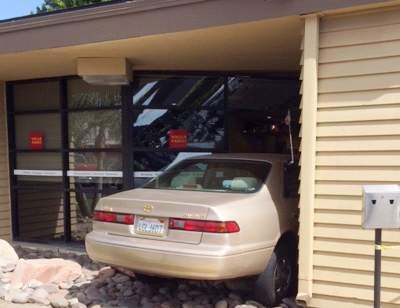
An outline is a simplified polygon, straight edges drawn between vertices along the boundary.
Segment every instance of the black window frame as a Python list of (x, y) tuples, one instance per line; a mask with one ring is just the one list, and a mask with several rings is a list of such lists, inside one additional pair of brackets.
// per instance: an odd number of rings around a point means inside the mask
[[(80, 189), (71, 188), (70, 180), (67, 174), (69, 167), (69, 153), (85, 153), (114, 152), (121, 153), (121, 159), (123, 156), (123, 149), (122, 142), (120, 146), (111, 148), (70, 148), (69, 141), (69, 114), (79, 112), (106, 110), (111, 110), (120, 111), (122, 118), (123, 110), (123, 100), (121, 96), (121, 104), (115, 106), (76, 108), (69, 108), (68, 101), (68, 80), (77, 79), (81, 79), (77, 76), (64, 76), (66, 77), (49, 78), (7, 82), (6, 87), (6, 100), (8, 125), (9, 153), (9, 169), (12, 217), (12, 236), (14, 240), (21, 240), (19, 229), (19, 216), (17, 192), (29, 189), (44, 190), (41, 187), (18, 185), (17, 177), (14, 173), (16, 167), (16, 157), (18, 153), (60, 153), (62, 162), (62, 174), (61, 178), (63, 199), (64, 237), (64, 242), (72, 242), (71, 227), (71, 219), (70, 192), (80, 192)], [(19, 115), (39, 115), (42, 114), (56, 114), (60, 116), (61, 143), (59, 148), (38, 150), (24, 149), (19, 149), (16, 147), (15, 124), (15, 117)], [(57, 81), (59, 84), (59, 108), (40, 110), (24, 110), (14, 111), (14, 85), (23, 84), (40, 83), (49, 81)], [(111, 191), (107, 189), (96, 189), (91, 192), (108, 194)], [(121, 124), (121, 133), (124, 130)], [(121, 95), (123, 91), (121, 86)]]

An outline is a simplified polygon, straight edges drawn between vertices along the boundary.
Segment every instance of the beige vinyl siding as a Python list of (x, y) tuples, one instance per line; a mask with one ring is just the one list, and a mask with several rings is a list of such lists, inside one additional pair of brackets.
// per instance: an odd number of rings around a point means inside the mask
[[(362, 191), (362, 184), (400, 184), (400, 8), (388, 10), (381, 10), (338, 16), (323, 16), (320, 22), (320, 40), (318, 78), (318, 100), (316, 146), (313, 264), (312, 307), (371, 307), (373, 299), (374, 232), (361, 229)], [(400, 249), (383, 250), (382, 277), (382, 300), (385, 307), (400, 307)], [(383, 231), (383, 238), (387, 245), (400, 245), (400, 231), (395, 230)]]
[(6, 129), (7, 131), (6, 118), (5, 93), (5, 84), (0, 81), (0, 238), (2, 239), (11, 240), (11, 227), (9, 183), (8, 160), (7, 136)]

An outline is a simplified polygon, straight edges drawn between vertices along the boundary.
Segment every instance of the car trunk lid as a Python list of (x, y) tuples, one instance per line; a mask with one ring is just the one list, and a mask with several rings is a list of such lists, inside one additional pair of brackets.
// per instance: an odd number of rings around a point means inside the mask
[[(152, 189), (135, 189), (106, 197), (101, 199), (95, 210), (100, 211), (135, 215), (135, 221), (134, 225), (129, 225), (114, 223), (109, 223), (95, 222), (94, 228), (100, 228), (108, 233), (118, 235), (136, 238), (141, 238), (165, 241), (198, 244), (201, 242), (203, 233), (197, 231), (175, 230), (169, 229), (169, 221), (171, 218), (187, 220), (225, 220), (216, 214), (218, 206), (233, 203), (239, 203), (243, 200), (249, 198), (251, 194), (245, 194), (214, 192)], [(156, 231), (163, 231), (159, 234), (151, 234), (145, 228), (152, 224)]]
[(135, 215), (135, 221), (134, 225), (130, 225), (110, 223), (102, 223), (101, 228), (111, 234), (140, 238), (144, 238), (165, 241), (182, 242), (196, 244), (201, 242), (202, 232), (189, 232), (181, 230), (169, 230), (168, 224), (170, 218), (177, 218), (203, 220), (207, 218), (208, 212), (210, 207), (199, 199), (195, 197), (189, 192), (184, 191), (178, 193), (169, 191), (142, 189), (135, 189), (137, 190), (120, 193), (102, 199), (95, 210), (100, 211)]

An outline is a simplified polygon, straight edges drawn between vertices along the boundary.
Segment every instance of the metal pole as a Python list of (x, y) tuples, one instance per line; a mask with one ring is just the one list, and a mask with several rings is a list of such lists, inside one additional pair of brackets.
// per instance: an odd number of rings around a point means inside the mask
[(382, 234), (382, 229), (376, 229), (375, 232), (375, 261), (374, 282), (374, 308), (380, 308), (381, 286), (381, 256)]

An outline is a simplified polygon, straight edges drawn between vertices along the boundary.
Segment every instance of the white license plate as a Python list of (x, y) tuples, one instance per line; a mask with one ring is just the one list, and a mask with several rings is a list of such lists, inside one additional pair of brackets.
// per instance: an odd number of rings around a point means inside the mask
[(136, 216), (135, 227), (135, 232), (139, 234), (155, 236), (164, 236), (164, 235), (166, 231), (166, 219), (155, 218), (138, 216), (137, 218)]

